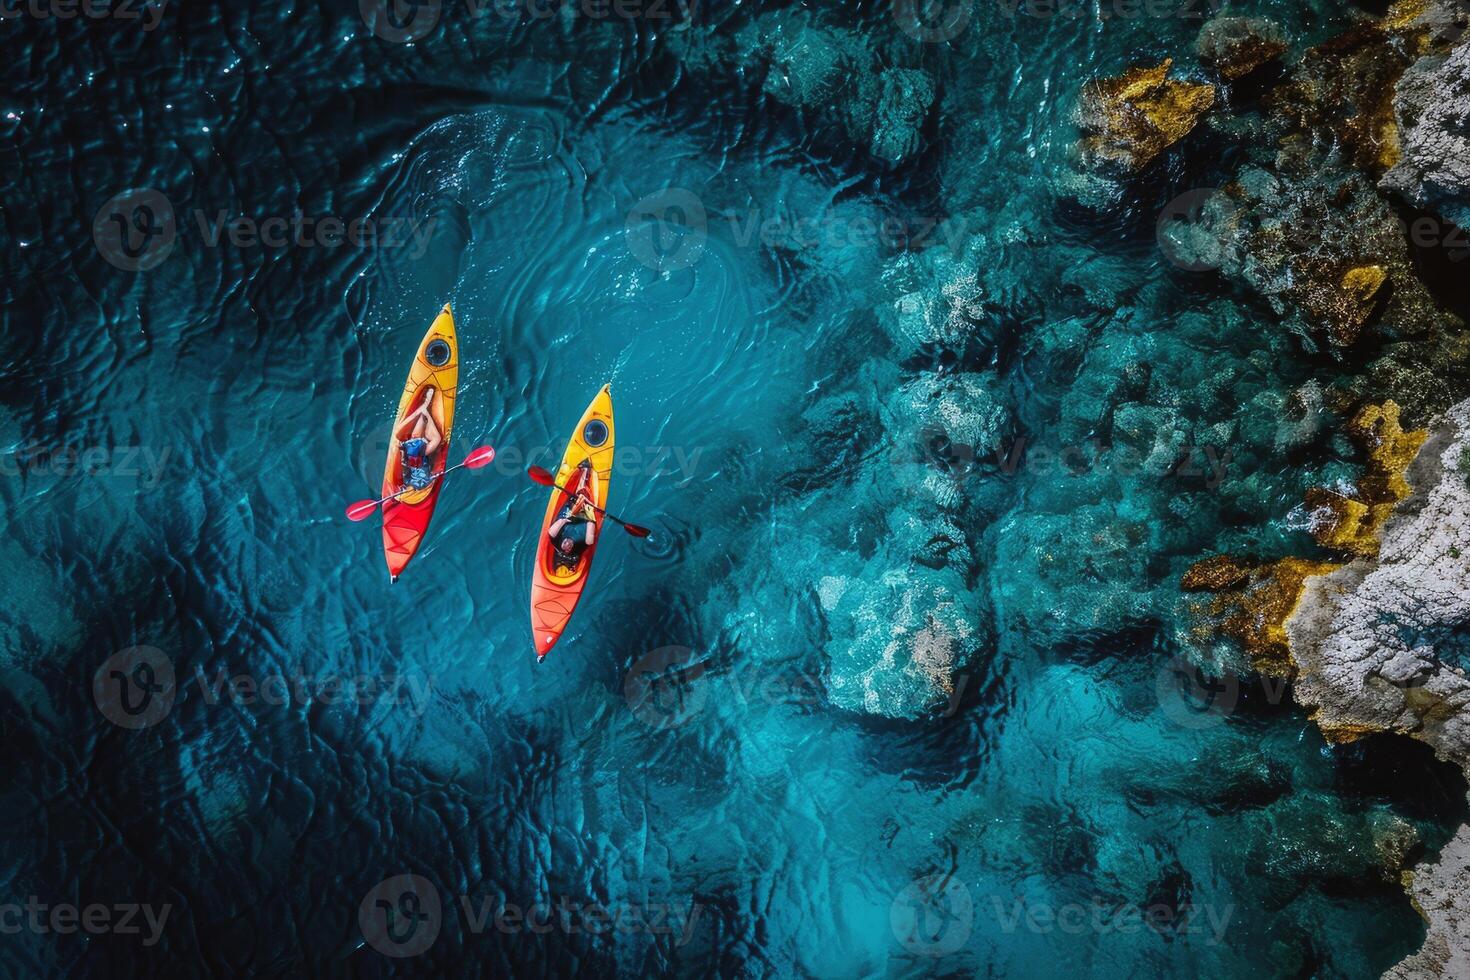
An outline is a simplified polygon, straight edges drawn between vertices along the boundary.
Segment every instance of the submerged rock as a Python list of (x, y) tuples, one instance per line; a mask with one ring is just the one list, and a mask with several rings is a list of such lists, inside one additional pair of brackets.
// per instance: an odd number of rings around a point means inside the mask
[(820, 592), (824, 610), (834, 623), (834, 638), (827, 644), (829, 697), (835, 705), (853, 711), (898, 718), (917, 718), (943, 708), (956, 691), (956, 676), (976, 662), (981, 652), (993, 645), (993, 629), (982, 615), (983, 604), (971, 593), (962, 577), (952, 569), (929, 569), (896, 559), (885, 551), (870, 561), (859, 575), (825, 581)]
[(1155, 67), (1134, 67), (1120, 76), (1093, 80), (1084, 86), (1079, 98), (1078, 121), (1082, 136), (1077, 148), (1084, 173), (1105, 180), (1119, 181), (1135, 177), (1164, 151), (1187, 136), (1216, 101), (1215, 86), (1168, 78), (1173, 59), (1166, 59)]
[(1430, 335), (1455, 320), (1440, 310), (1417, 274), (1398, 215), (1365, 178), (1350, 172), (1323, 170), (1308, 177), (1287, 179), (1258, 167), (1246, 167), (1225, 193), (1207, 200), (1202, 219), (1225, 238), (1219, 251), (1221, 271), (1251, 285), (1306, 338), (1322, 336), (1335, 347), (1351, 347), (1371, 324), (1379, 324), (1394, 338)]
[(1383, 176), (1380, 185), (1420, 207), (1432, 210), (1463, 228), (1470, 228), (1470, 40), (1462, 41), (1448, 56), (1426, 57), (1414, 63), (1399, 81), (1394, 99), (1394, 110), (1400, 135), (1401, 154), (1397, 163)]
[(922, 131), (939, 95), (933, 80), (926, 72), (914, 67), (888, 67), (863, 34), (821, 23), (802, 11), (781, 11), (757, 18), (744, 34), (746, 49), (765, 59), (768, 68), (762, 91), (777, 101), (799, 110), (835, 116), (848, 138), (890, 168), (898, 166), (917, 154), (922, 144)]
[(1246, 583), (1254, 567), (1251, 563), (1229, 555), (1218, 555), (1198, 562), (1187, 571), (1180, 585), (1186, 591), (1221, 591)]
[(901, 450), (911, 454), (908, 458), (935, 461), (951, 469), (958, 467), (965, 470), (998, 459), (1013, 438), (1013, 421), (1010, 408), (996, 392), (1000, 389), (999, 378), (988, 372), (983, 374), (963, 373), (947, 375), (925, 372), (905, 385), (887, 405), (888, 431)]
[(899, 68), (884, 71), (875, 77), (865, 76), (868, 83), (860, 86), (858, 98), (849, 106), (849, 125), (852, 132), (862, 135), (871, 154), (891, 167), (896, 167), (917, 154), (922, 144), (922, 131), (936, 100), (936, 88), (930, 77), (920, 70)]
[(1133, 68), (1118, 77), (1095, 80), (1084, 87), (1079, 104), (1079, 117), (1084, 136), (1080, 144), (1085, 158), (1094, 168), (1116, 174), (1137, 174), (1160, 153), (1188, 135), (1215, 100), (1215, 87), (1205, 83), (1192, 83), (1167, 78), (1173, 59), (1166, 59), (1158, 66)]
[(1267, 19), (1221, 16), (1211, 20), (1204, 25), (1196, 42), (1196, 51), (1202, 64), (1213, 70), (1225, 81), (1237, 81), (1267, 64), (1278, 60), (1288, 49), (1284, 32), (1278, 24)]

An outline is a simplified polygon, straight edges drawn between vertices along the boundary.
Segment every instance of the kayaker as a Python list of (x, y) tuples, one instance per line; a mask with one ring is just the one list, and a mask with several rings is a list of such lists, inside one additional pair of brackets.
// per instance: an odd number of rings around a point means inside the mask
[[(572, 500), (564, 505), (547, 531), (556, 548), (558, 565), (574, 569), (583, 552), (595, 543), (596, 527), (596, 514), (591, 496), (583, 489), (579, 489)], [(588, 471), (591, 465), (585, 459), (578, 467)]]
[(405, 418), (395, 431), (395, 438), (400, 441), (404, 485), (418, 490), (433, 484), (433, 457), (442, 445), (442, 434), (430, 411), (436, 392), (429, 387), (419, 408)]

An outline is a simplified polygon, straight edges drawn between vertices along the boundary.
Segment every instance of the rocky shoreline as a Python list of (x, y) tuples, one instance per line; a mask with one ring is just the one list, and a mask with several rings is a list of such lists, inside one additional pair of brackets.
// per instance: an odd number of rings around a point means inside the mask
[[(1381, 504), (1377, 520), (1360, 500), (1344, 499), (1360, 509), (1360, 534), (1349, 542), (1359, 556), (1343, 562), (1285, 559), (1255, 568), (1224, 556), (1198, 563), (1185, 578), (1184, 587), (1217, 593), (1207, 613), (1251, 653), (1258, 670), (1293, 678), (1293, 694), (1331, 743), (1345, 743), (1380, 731), (1405, 735), (1427, 742), (1439, 757), (1470, 770), (1470, 664), (1461, 650), (1470, 621), (1470, 400), (1453, 407), (1428, 433), (1405, 433), (1397, 427), (1397, 410), (1372, 416), (1380, 423), (1365, 484), (1402, 485), (1406, 493), (1396, 504)], [(1470, 958), (1470, 827), (1466, 824), (1436, 858), (1404, 873), (1404, 884), (1431, 929), (1423, 949), (1390, 972), (1395, 977), (1465, 976)], [(1340, 543), (1342, 509), (1327, 509), (1316, 515), (1318, 539)], [(1409, 445), (1418, 447), (1410, 462), (1395, 465)]]
[[(1284, 557), (1264, 564), (1223, 554), (1194, 564), (1182, 579), (1183, 589), (1215, 596), (1196, 608), (1206, 623), (1247, 650), (1257, 671), (1293, 679), (1293, 696), (1335, 744), (1386, 731), (1420, 739), (1463, 770), (1470, 769), (1470, 676), (1462, 636), (1470, 625), (1470, 400), (1446, 408), (1442, 401), (1464, 386), (1464, 325), (1428, 295), (1408, 251), (1409, 236), (1394, 233), (1397, 208), (1431, 208), (1440, 229), (1470, 218), (1465, 116), (1470, 93), (1470, 47), (1463, 5), (1414, 1), (1395, 4), (1384, 18), (1313, 49), (1263, 101), (1276, 159), (1252, 161), (1224, 191), (1204, 202), (1192, 232), (1206, 226), (1222, 273), (1258, 289), (1305, 339), (1322, 338), (1331, 348), (1350, 349), (1368, 332), (1379, 334), (1384, 352), (1344, 386), (1343, 395), (1389, 397), (1357, 408), (1346, 430), (1367, 460), (1351, 485), (1315, 487), (1306, 493), (1303, 516), (1326, 557)], [(1395, 978), (1470, 976), (1470, 828), (1468, 824), (1433, 858), (1404, 873), (1404, 883), (1429, 930), (1423, 949), (1388, 971)], [(1256, 50), (1276, 32), (1236, 28), (1229, 37), (1257, 37)], [(1434, 422), (1427, 430), (1405, 431), (1400, 414)], [(1351, 97), (1354, 85), (1372, 84), (1377, 97)], [(1312, 92), (1335, 92), (1331, 102), (1313, 101)]]

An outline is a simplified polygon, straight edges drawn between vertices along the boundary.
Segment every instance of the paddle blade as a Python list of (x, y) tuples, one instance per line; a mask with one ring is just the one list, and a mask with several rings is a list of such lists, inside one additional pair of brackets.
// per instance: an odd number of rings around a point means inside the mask
[(648, 528), (632, 524), (625, 523), (623, 526), (627, 533), (637, 538), (647, 538), (651, 532)]
[(554, 478), (551, 473), (542, 467), (533, 466), (528, 469), (528, 475), (533, 481), (546, 486), (550, 486), (554, 485)]
[(470, 469), (480, 469), (493, 461), (496, 455), (495, 450), (492, 446), (485, 446), (473, 450), (465, 459), (462, 465)]
[(375, 513), (380, 501), (372, 500), (363, 500), (350, 505), (346, 510), (346, 515), (349, 520), (355, 522), (360, 522)]

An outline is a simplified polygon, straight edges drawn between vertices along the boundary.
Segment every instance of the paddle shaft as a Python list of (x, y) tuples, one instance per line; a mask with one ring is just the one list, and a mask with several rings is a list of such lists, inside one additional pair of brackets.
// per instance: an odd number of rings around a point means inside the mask
[[(377, 506), (393, 500), (411, 490), (425, 488), (416, 488), (406, 485), (398, 491), (377, 501)], [(458, 469), (463, 468), (466, 464), (466, 460), (447, 468), (441, 472), (433, 475), (430, 481), (437, 480)]]
[[(630, 522), (625, 521), (615, 515), (613, 515), (605, 509), (589, 501), (589, 505), (596, 511), (626, 528), (630, 527)], [(550, 484), (556, 489), (571, 496), (571, 492), (556, 482), (553, 476)]]

